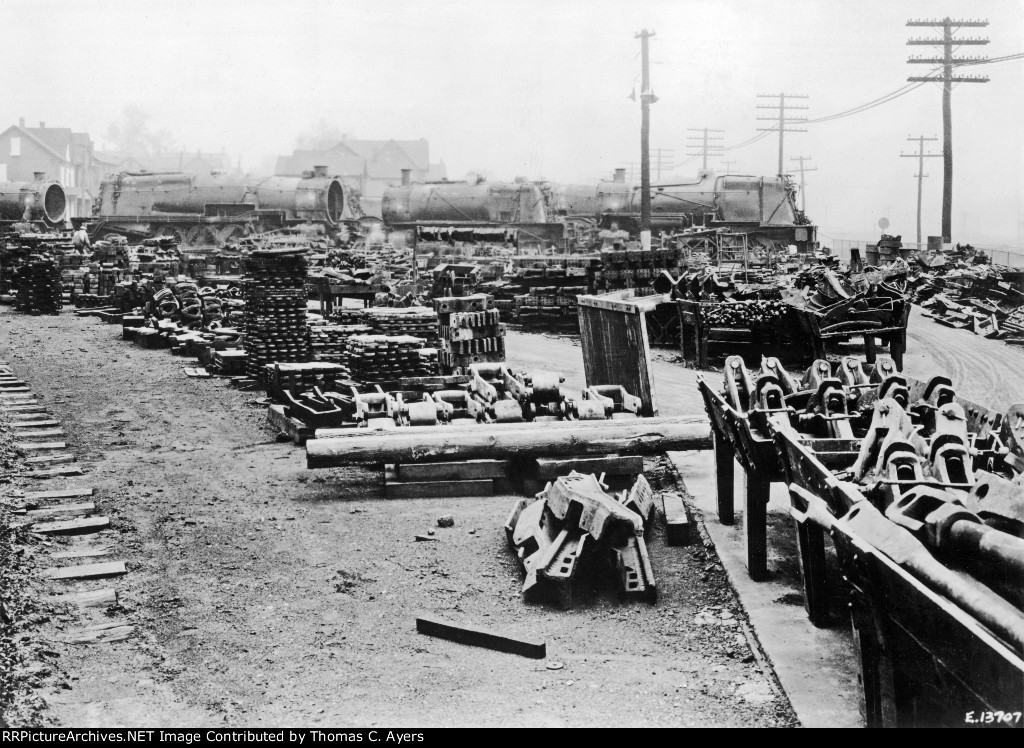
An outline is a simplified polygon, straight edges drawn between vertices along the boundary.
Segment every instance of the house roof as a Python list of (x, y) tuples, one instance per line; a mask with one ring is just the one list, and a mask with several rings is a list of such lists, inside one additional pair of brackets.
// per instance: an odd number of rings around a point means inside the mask
[(70, 128), (50, 127), (35, 128), (27, 127), (22, 129), (49, 145), (52, 150), (62, 155), (67, 154), (72, 142), (72, 132)]
[(60, 160), (65, 160), (65, 153), (59, 152), (46, 142), (35, 135), (27, 128), (23, 128), (14, 124), (2, 133), (0, 133), (0, 137), (6, 135), (12, 131), (17, 131), (20, 135), (28, 138)]
[(279, 174), (298, 174), (317, 165), (326, 165), (332, 173), (350, 176), (363, 174), (376, 179), (401, 179), (401, 170), (407, 168), (428, 175), (444, 175), (446, 170), (443, 164), (429, 164), (429, 143), (425, 139), (405, 141), (393, 140), (358, 140), (346, 138), (340, 141), (321, 143), (315, 149), (296, 149), (291, 156), (278, 156), (275, 172)]
[(325, 150), (313, 150), (303, 149), (294, 151), (291, 156), (278, 156), (275, 173), (279, 175), (297, 175), (309, 170), (318, 165), (327, 165), (329, 173), (347, 176), (361, 176), (364, 171), (364, 160), (346, 149), (337, 149), (333, 148)]
[(382, 154), (389, 149), (398, 150), (411, 162), (411, 168), (425, 169), (429, 168), (429, 144), (427, 140), (422, 138), (418, 140), (366, 140), (344, 139), (337, 144), (347, 148), (371, 162), (378, 161), (382, 158)]

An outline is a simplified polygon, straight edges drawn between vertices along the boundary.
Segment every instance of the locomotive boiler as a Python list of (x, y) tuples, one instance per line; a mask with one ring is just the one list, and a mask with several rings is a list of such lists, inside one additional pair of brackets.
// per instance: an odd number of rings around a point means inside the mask
[(479, 181), (475, 183), (458, 182), (420, 183), (385, 188), (382, 204), (383, 221), (390, 225), (407, 224), (421, 222), (495, 224), (542, 224), (547, 222), (544, 195), (536, 184), (530, 182), (494, 183)]
[(0, 222), (23, 222), (42, 221), (48, 226), (52, 227), (63, 223), (67, 202), (65, 193), (61, 185), (57, 182), (44, 179), (42, 174), (36, 174), (36, 179), (31, 182), (0, 182)]
[(108, 238), (112, 235), (139, 237), (172, 236), (182, 245), (220, 245), (237, 239), (249, 232), (260, 232), (302, 224), (320, 224), (331, 234), (344, 223), (357, 219), (348, 204), (346, 189), (339, 178), (328, 176), (324, 166), (298, 176), (276, 176), (256, 181), (221, 172), (199, 175), (180, 173), (123, 172), (102, 181), (94, 212), (91, 234), (96, 238)]

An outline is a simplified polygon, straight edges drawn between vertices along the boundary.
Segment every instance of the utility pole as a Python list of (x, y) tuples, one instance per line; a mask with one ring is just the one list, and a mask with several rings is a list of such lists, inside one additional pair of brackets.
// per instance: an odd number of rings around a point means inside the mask
[(951, 93), (953, 83), (983, 83), (989, 80), (988, 76), (953, 75), (953, 67), (960, 64), (981, 62), (988, 58), (976, 57), (953, 57), (954, 47), (989, 44), (988, 38), (954, 38), (953, 34), (965, 27), (986, 27), (989, 21), (973, 20), (955, 20), (948, 17), (940, 20), (911, 20), (906, 23), (907, 27), (927, 27), (942, 30), (942, 39), (909, 39), (907, 45), (942, 47), (942, 57), (909, 57), (907, 63), (941, 65), (943, 70), (937, 75), (907, 77), (910, 82), (941, 82), (943, 86), (943, 157), (944, 161), (943, 186), (942, 233), (944, 242), (951, 241), (952, 185), (953, 164), (952, 149), (952, 136)]
[(633, 37), (641, 39), (642, 67), (641, 96), (642, 117), (641, 136), (641, 216), (640, 225), (642, 246), (646, 242), (649, 247), (650, 237), (651, 194), (649, 141), (650, 129), (650, 105), (657, 101), (657, 97), (651, 92), (649, 70), (649, 39), (654, 36), (655, 32), (644, 29)]
[(686, 154), (689, 156), (702, 156), (702, 170), (706, 171), (708, 167), (708, 155), (719, 156), (723, 154), (721, 143), (725, 138), (718, 136), (708, 134), (711, 133), (723, 133), (725, 130), (715, 129), (705, 128), (687, 128), (692, 132), (702, 133), (702, 135), (696, 136), (687, 136), (687, 140), (692, 141), (697, 141), (697, 144), (687, 146), (697, 151)]
[(731, 174), (733, 167), (739, 162), (723, 160), (722, 163), (724, 166), (724, 174)]
[(805, 183), (804, 176), (805, 172), (817, 171), (816, 167), (807, 168), (804, 164), (804, 160), (808, 161), (812, 158), (810, 157), (801, 156), (791, 157), (791, 160), (799, 162), (800, 183), (801, 205), (801, 212), (806, 214), (805, 195)]
[(668, 161), (674, 160), (674, 149), (656, 148), (657, 160), (657, 178), (660, 182), (662, 176), (663, 154)]
[(787, 99), (806, 100), (809, 96), (781, 93), (779, 94), (758, 94), (757, 98), (777, 98), (779, 103), (770, 105), (758, 105), (757, 109), (778, 109), (778, 115), (769, 117), (757, 117), (758, 120), (776, 121), (775, 127), (756, 128), (760, 131), (772, 131), (777, 130), (779, 134), (778, 173), (781, 177), (784, 173), (784, 132), (806, 132), (806, 129), (796, 128), (787, 128), (787, 124), (799, 124), (807, 121), (807, 117), (786, 117), (787, 110), (806, 110), (810, 107), (797, 105), (787, 105)]
[(940, 154), (928, 154), (924, 153), (924, 142), (929, 141), (936, 141), (937, 137), (927, 138), (920, 136), (916, 138), (908, 136), (907, 140), (913, 142), (918, 142), (919, 149), (917, 154), (906, 154), (900, 153), (901, 157), (913, 158), (917, 158), (919, 162), (917, 178), (918, 182), (917, 199), (917, 244), (920, 245), (922, 240), (922, 230), (921, 226), (923, 179), (928, 176), (924, 172), (924, 158), (931, 157), (940, 157)]

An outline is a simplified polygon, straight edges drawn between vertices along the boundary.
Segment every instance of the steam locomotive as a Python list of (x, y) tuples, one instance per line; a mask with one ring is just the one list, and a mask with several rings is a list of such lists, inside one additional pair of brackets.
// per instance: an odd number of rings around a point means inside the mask
[[(565, 227), (564, 237), (585, 242), (589, 230), (616, 226), (635, 235), (639, 232), (641, 190), (625, 181), (625, 171), (620, 169), (613, 180), (591, 185), (522, 182), (510, 183), (428, 183), (386, 188), (381, 211), (385, 223), (394, 226), (431, 222), (456, 225), (481, 224), (550, 226), (560, 224)], [(717, 176), (712, 172), (702, 172), (694, 182), (652, 186), (651, 230), (671, 232), (699, 227), (747, 234), (752, 244), (796, 245), (800, 253), (816, 250), (816, 229), (795, 206), (794, 190), (784, 177)]]
[[(651, 229), (655, 232), (674, 232), (694, 228), (720, 229), (745, 234), (753, 244), (795, 245), (801, 253), (812, 252), (817, 248), (816, 229), (797, 207), (794, 200), (795, 190), (786, 178), (732, 175), (718, 176), (707, 170), (699, 174), (694, 182), (654, 185), (651, 189)], [(601, 182), (595, 187), (553, 185), (549, 190), (549, 204), (554, 207), (553, 214), (569, 219), (595, 220), (601, 228), (617, 227), (634, 235), (639, 232), (641, 195), (639, 187), (626, 184), (623, 170), (617, 170), (615, 180)]]
[(320, 224), (330, 234), (359, 220), (358, 208), (340, 179), (328, 176), (324, 166), (298, 176), (277, 176), (255, 181), (220, 172), (195, 176), (178, 172), (154, 173), (123, 172), (102, 181), (91, 221), (90, 238), (101, 239), (122, 236), (134, 238), (171, 236), (182, 246), (222, 245), (248, 234), (304, 224)]

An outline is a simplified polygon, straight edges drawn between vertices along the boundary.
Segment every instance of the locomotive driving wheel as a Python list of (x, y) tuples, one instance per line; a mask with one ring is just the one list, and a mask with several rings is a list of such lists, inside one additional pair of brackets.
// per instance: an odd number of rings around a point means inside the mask
[(217, 233), (217, 243), (222, 246), (230, 243), (234, 243), (241, 239), (245, 234), (245, 227), (239, 224), (228, 224), (221, 228)]
[(185, 243), (191, 246), (211, 246), (217, 244), (217, 237), (216, 233), (212, 227), (204, 225), (194, 226), (188, 230)]

